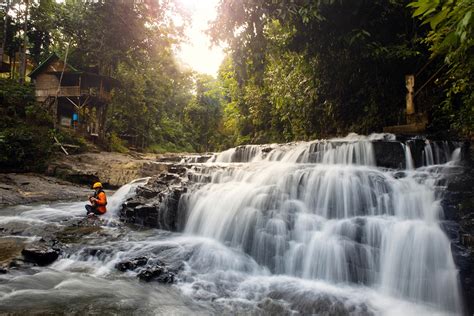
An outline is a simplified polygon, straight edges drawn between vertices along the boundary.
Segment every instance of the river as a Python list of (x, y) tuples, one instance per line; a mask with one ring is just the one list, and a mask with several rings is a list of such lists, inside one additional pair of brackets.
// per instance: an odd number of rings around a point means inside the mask
[[(0, 276), (0, 312), (24, 314), (32, 313), (103, 314), (246, 314), (401, 315), (458, 315), (463, 313), (458, 271), (454, 263), (449, 240), (439, 223), (443, 220), (442, 197), (445, 170), (458, 168), (460, 149), (457, 144), (427, 142), (419, 159), (415, 159), (409, 142), (398, 142), (404, 157), (402, 168), (379, 167), (372, 142), (381, 141), (396, 142), (392, 134), (366, 136), (353, 135), (333, 140), (236, 148), (217, 154), (206, 163), (193, 163), (187, 174), (193, 183), (187, 193), (181, 196), (180, 211), (185, 220), (182, 231), (174, 232), (125, 226), (118, 221), (118, 212), (122, 204), (146, 178), (120, 188), (109, 200), (108, 213), (103, 219), (100, 233), (87, 236), (72, 244), (49, 266), (15, 270)], [(0, 210), (0, 228), (12, 234), (1, 237), (23, 239), (27, 242), (37, 240), (47, 231), (56, 231), (70, 221), (84, 217), (83, 202), (15, 206)], [(170, 285), (138, 281), (135, 271), (119, 272), (114, 268), (119, 261), (140, 256), (156, 258), (176, 268), (176, 284)]]

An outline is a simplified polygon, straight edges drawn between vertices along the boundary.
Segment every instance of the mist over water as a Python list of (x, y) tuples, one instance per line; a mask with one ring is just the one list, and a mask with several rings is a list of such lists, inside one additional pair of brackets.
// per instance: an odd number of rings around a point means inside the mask
[[(117, 225), (117, 212), (121, 204), (144, 179), (121, 188), (109, 200), (108, 211), (103, 228), (108, 235), (78, 246), (72, 255), (64, 256), (47, 268), (39, 268), (27, 274), (0, 276), (0, 305), (10, 311), (36, 305), (43, 311), (135, 312), (143, 314), (175, 313), (180, 314), (223, 314), (236, 313), (254, 315), (265, 313), (284, 315), (294, 314), (389, 315), (443, 315), (462, 314), (462, 304), (457, 270), (452, 257), (449, 240), (439, 225), (443, 216), (441, 207), (443, 170), (456, 167), (460, 157), (458, 145), (426, 142), (420, 158), (412, 152), (413, 144), (397, 142), (391, 134), (364, 136), (352, 134), (344, 138), (300, 143), (242, 146), (217, 154), (204, 164), (192, 163), (187, 175), (192, 180), (188, 192), (180, 198), (180, 211), (185, 219), (182, 233), (171, 233), (154, 229), (132, 230)], [(83, 202), (33, 206), (24, 206), (3, 210), (0, 217), (0, 226), (14, 223), (26, 228), (30, 239), (39, 234), (34, 230), (60, 224), (63, 219), (84, 216)], [(122, 259), (151, 255), (171, 265), (180, 266), (177, 285), (145, 284), (136, 280), (134, 272), (120, 273), (113, 268)], [(391, 169), (377, 166), (373, 141), (395, 142), (403, 154), (404, 169)], [(73, 299), (79, 307), (70, 309)]]

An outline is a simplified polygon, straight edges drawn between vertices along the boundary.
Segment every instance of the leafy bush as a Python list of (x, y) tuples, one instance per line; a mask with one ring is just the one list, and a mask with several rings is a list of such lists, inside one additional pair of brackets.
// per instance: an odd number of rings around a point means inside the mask
[(79, 146), (79, 148), (73, 152), (78, 153), (79, 153), (87, 151), (89, 144), (85, 139), (84, 137), (79, 136), (72, 130), (67, 129), (63, 129), (56, 133), (57, 140), (58, 139), (62, 144), (67, 144)]
[(122, 153), (127, 153), (129, 150), (125, 145), (123, 140), (115, 133), (111, 133), (108, 138), (108, 146), (111, 151)]
[(189, 144), (182, 146), (184, 145), (179, 145), (172, 143), (166, 142), (168, 143), (156, 144), (152, 145), (148, 147), (147, 147), (146, 151), (149, 152), (158, 154), (167, 153), (188, 152), (192, 152), (194, 151), (193, 147)]
[(12, 80), (4, 79), (0, 79), (0, 171), (42, 171), (46, 166), (52, 152), (52, 119), (47, 113), (36, 104), (33, 90), (31, 85), (22, 85)]
[(33, 126), (29, 126), (24, 124), (20, 124), (13, 128), (6, 128), (0, 132), (0, 171), (43, 171), (46, 166), (52, 152), (51, 130), (45, 127)]

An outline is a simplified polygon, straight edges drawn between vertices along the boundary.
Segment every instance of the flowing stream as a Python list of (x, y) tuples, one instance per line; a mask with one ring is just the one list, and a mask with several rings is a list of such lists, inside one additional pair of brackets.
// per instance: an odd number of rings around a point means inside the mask
[[(188, 192), (180, 198), (180, 211), (186, 219), (182, 233), (173, 233), (152, 229), (136, 230), (117, 224), (117, 212), (121, 204), (145, 179), (123, 187), (109, 200), (109, 211), (104, 221), (105, 235), (84, 241), (72, 252), (45, 268), (33, 268), (29, 271), (0, 276), (0, 311), (19, 312), (33, 308), (47, 312), (67, 311), (79, 314), (83, 312), (154, 314), (258, 314), (392, 315), (458, 315), (463, 313), (458, 272), (451, 253), (450, 241), (440, 226), (444, 214), (440, 205), (444, 170), (456, 167), (461, 150), (457, 145), (426, 143), (420, 160), (422, 165), (416, 166), (410, 142), (398, 143), (404, 159), (402, 170), (378, 167), (373, 141), (397, 142), (392, 135), (372, 135), (368, 137), (351, 134), (345, 138), (280, 145), (248, 146), (228, 150), (212, 157), (206, 164), (193, 163), (187, 174), (193, 182)], [(23, 232), (15, 237), (35, 239), (41, 232), (61, 225), (64, 219), (84, 216), (83, 202), (21, 206), (5, 209), (0, 214), (0, 227), (17, 224)], [(176, 284), (172, 286), (139, 282), (131, 271), (123, 274), (113, 268), (121, 259), (153, 254), (168, 264), (180, 266)]]

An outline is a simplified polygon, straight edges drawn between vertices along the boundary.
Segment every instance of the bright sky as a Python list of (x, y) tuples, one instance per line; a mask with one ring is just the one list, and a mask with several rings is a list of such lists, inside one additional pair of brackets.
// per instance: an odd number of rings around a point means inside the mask
[(188, 42), (183, 44), (177, 56), (186, 64), (196, 71), (216, 76), (220, 65), (224, 57), (223, 48), (214, 46), (211, 48), (211, 43), (209, 38), (204, 32), (208, 27), (208, 22), (214, 19), (216, 15), (216, 6), (220, 0), (179, 0), (191, 14), (191, 23), (186, 32), (188, 38)]

